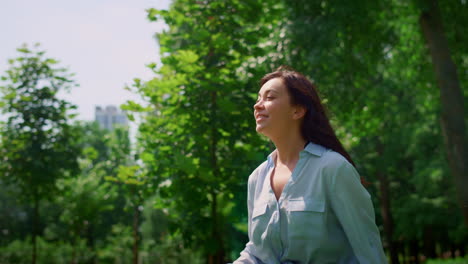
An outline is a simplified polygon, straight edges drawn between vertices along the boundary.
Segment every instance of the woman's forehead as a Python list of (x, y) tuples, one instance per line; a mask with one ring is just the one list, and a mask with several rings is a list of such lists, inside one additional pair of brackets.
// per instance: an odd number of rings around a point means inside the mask
[(275, 78), (268, 81), (260, 88), (259, 95), (262, 94), (264, 94), (268, 92), (281, 93), (285, 91), (285, 87), (282, 80), (279, 78)]

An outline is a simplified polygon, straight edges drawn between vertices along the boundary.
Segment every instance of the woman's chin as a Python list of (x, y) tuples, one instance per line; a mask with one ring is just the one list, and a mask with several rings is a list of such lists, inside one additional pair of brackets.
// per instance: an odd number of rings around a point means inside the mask
[(256, 131), (259, 133), (263, 133), (261, 132), (265, 129), (264, 128), (262, 125), (258, 124), (256, 126)]
[(268, 129), (265, 128), (267, 127), (257, 124), (256, 128), (256, 132), (263, 135), (268, 137)]

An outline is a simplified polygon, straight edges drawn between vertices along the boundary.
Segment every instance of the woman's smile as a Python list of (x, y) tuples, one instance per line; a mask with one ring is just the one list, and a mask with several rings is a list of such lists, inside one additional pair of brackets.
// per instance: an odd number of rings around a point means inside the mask
[(255, 119), (257, 123), (263, 121), (268, 118), (268, 116), (264, 114), (256, 114), (255, 117)]

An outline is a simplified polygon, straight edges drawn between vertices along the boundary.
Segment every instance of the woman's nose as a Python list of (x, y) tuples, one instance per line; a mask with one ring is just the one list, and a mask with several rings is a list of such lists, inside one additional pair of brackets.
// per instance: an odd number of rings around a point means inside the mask
[(258, 109), (262, 107), (263, 107), (263, 102), (260, 100), (258, 100), (254, 105), (253, 107), (254, 109)]

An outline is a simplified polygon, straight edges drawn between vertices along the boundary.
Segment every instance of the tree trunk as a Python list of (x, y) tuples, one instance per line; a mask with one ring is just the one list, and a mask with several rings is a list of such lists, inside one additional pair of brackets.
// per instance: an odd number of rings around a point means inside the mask
[(213, 241), (216, 241), (216, 249), (214, 253), (215, 254), (210, 254), (208, 257), (208, 263), (211, 264), (223, 264), (225, 263), (224, 258), (225, 258), (224, 249), (224, 243), (219, 228), (218, 216), (217, 207), (217, 196), (213, 191), (211, 194), (213, 200), (211, 205), (211, 211), (213, 224), (212, 229), (212, 237)]
[(92, 256), (88, 263), (91, 264), (97, 263), (96, 262), (96, 257), (95, 248), (94, 235), (93, 230), (94, 232), (93, 226), (93, 222), (91, 221), (88, 226), (87, 229), (87, 245), (90, 249), (92, 253)]
[(391, 264), (399, 264), (398, 254), (397, 250), (396, 245), (393, 239), (393, 218), (391, 213), (389, 183), (386, 175), (380, 171), (377, 174), (380, 182), (381, 202), (380, 207), (383, 220), (384, 228), (384, 233), (388, 243), (388, 249), (390, 253)]
[(34, 195), (34, 205), (33, 212), (34, 210), (33, 217), (33, 227), (32, 242), (33, 246), (32, 257), (32, 264), (34, 264), (36, 263), (37, 255), (37, 238), (39, 226), (39, 198), (37, 192)]
[[(225, 264), (224, 257), (224, 244), (220, 228), (220, 224), (218, 220), (219, 217), (217, 207), (218, 207), (217, 200), (217, 195), (216, 191), (212, 188), (211, 193), (212, 201), (211, 206), (212, 228), (212, 232), (211, 236), (212, 241), (216, 241), (216, 250), (208, 255), (207, 260), (209, 264)], [(218, 165), (218, 160), (216, 155), (218, 139), (217, 134), (217, 126), (212, 124), (211, 129), (211, 141), (210, 146), (211, 166), (213, 170), (214, 177), (217, 179), (221, 177)], [(216, 114), (217, 104), (217, 94), (214, 90), (211, 94), (211, 120), (217, 120)]]
[(404, 243), (403, 241), (402, 247), (402, 251), (401, 251), (403, 255), (403, 263), (407, 264), (408, 262), (409, 264), (409, 259), (410, 255), (408, 243), (405, 241)]
[(456, 67), (450, 56), (449, 47), (444, 32), (440, 13), (437, 0), (426, 0), (427, 5), (425, 10), (421, 13), (420, 20), (420, 25), (427, 45), (429, 49), (436, 77), (440, 91), (441, 108), (442, 108), (441, 118), (442, 128), (447, 156), (450, 168), (455, 181), (455, 185), (461, 209), (465, 220), (465, 223), (468, 227), (468, 187), (468, 173), (468, 147), (465, 129), (464, 116), (463, 95), (458, 78)]
[(456, 246), (452, 241), (450, 244), (450, 252), (451, 258), (455, 258), (456, 256)]
[(133, 264), (138, 264), (138, 239), (139, 241), (138, 235), (139, 217), (139, 213), (138, 204), (136, 204), (134, 208), (133, 227), (133, 235), (134, 239), (133, 250)]
[(74, 233), (75, 238), (72, 239), (72, 253), (71, 260), (70, 264), (76, 264), (76, 253), (77, 243), (76, 238), (77, 236), (78, 238), (77, 233)]
[(437, 257), (435, 245), (435, 242), (433, 234), (432, 227), (428, 226), (430, 227), (426, 227), (423, 232), (424, 254), (426, 258), (435, 258)]
[(410, 243), (410, 254), (413, 261), (411, 262), (410, 260), (410, 263), (419, 264), (419, 248), (418, 241), (416, 240), (412, 240)]

